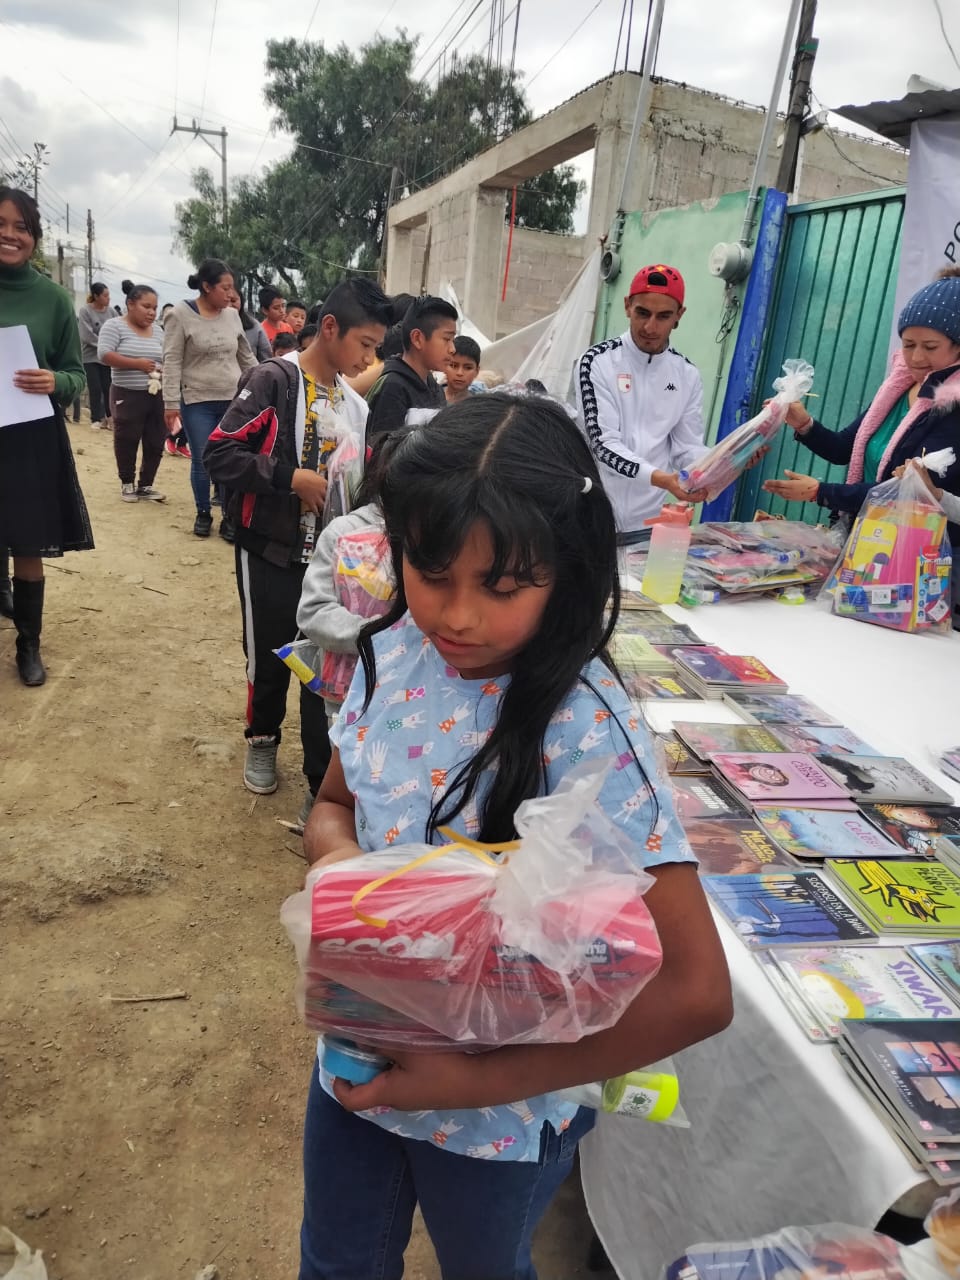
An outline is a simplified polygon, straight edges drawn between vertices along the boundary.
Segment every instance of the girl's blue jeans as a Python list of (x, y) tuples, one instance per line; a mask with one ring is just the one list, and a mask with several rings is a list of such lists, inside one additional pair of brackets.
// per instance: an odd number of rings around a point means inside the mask
[(181, 420), (188, 439), (191, 455), (190, 479), (197, 511), (209, 513), (211, 508), (211, 481), (203, 463), (203, 452), (213, 430), (220, 422), (231, 401), (210, 401), (191, 404), (181, 403)]
[(579, 1139), (593, 1126), (594, 1112), (582, 1108), (567, 1131), (558, 1135), (549, 1124), (544, 1124), (539, 1162), (496, 1162), (448, 1153), (426, 1141), (405, 1139), (345, 1110), (324, 1092), (314, 1063), (305, 1121), (304, 1144), (305, 1189), (299, 1280), (399, 1280), (403, 1273), (403, 1253), (410, 1237), (414, 1208), (419, 1205), (445, 1280), (537, 1280), (530, 1253), (533, 1233), (558, 1188), (569, 1174)]

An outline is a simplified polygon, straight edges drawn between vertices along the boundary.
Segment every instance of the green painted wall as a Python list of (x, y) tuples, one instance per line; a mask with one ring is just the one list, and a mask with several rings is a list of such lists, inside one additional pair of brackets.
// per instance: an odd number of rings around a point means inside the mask
[[(733, 242), (739, 240), (748, 192), (737, 192), (714, 200), (647, 214), (636, 212), (627, 216), (621, 249), (622, 271), (615, 281), (601, 286), (594, 337), (595, 342), (623, 332), (627, 326), (622, 300), (635, 271), (646, 265), (660, 261), (678, 268), (685, 280), (687, 310), (675, 335), (674, 346), (698, 367), (704, 384), (705, 406), (710, 437), (717, 425), (739, 321), (738, 315), (725, 346), (717, 341), (723, 312), (724, 283), (708, 273), (707, 264), (710, 251), (719, 242)], [(719, 365), (720, 380), (712, 415), (708, 411), (717, 381)], [(745, 286), (737, 288), (740, 297)]]

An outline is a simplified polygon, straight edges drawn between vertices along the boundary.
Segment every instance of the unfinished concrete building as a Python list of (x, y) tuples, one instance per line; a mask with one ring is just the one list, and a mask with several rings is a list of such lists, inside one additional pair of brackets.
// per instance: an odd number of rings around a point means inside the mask
[[(597, 239), (609, 229), (615, 218), (641, 80), (640, 74), (627, 71), (598, 82), (433, 185), (404, 198), (390, 210), (386, 285), (391, 292), (435, 290), (450, 280), (474, 323), (492, 338), (509, 333), (552, 312), (562, 292)], [(764, 121), (764, 109), (666, 80), (654, 80), (649, 118), (641, 127), (626, 210), (653, 210), (677, 207), (748, 188)], [(908, 154), (900, 148), (825, 129), (804, 138), (797, 193), (804, 202), (905, 183)], [(506, 297), (501, 299), (508, 228), (505, 223), (508, 192), (519, 183), (592, 150), (594, 155), (586, 235), (559, 235), (520, 228), (514, 231)], [(777, 162), (776, 151), (769, 158), (771, 181)]]

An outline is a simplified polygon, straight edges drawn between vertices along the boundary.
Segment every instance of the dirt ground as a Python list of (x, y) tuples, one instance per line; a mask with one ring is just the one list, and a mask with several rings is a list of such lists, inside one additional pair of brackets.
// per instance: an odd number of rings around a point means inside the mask
[[(25, 689), (15, 676), (13, 624), (0, 618), (0, 955), (0, 1221), (45, 1254), (51, 1280), (189, 1280), (211, 1262), (222, 1280), (293, 1280), (297, 1269), (301, 1118), (314, 1049), (293, 1005), (294, 959), (278, 918), (279, 905), (303, 878), (298, 839), (276, 821), (295, 818), (302, 800), (294, 696), (281, 758), (281, 789), (256, 801), (240, 785), (245, 688), (232, 549), (219, 538), (194, 539), (187, 462), (165, 456), (156, 484), (170, 496), (167, 504), (121, 504), (109, 433), (92, 433), (85, 417), (70, 430), (98, 547), (49, 564), (43, 652), (50, 676), (42, 689)], [(575, 1179), (570, 1181), (540, 1231), (537, 1254), (541, 1280), (583, 1277), (590, 1230)], [(408, 1280), (438, 1280), (430, 1244), (419, 1226), (406, 1258)], [(127, 1004), (111, 998), (185, 991), (186, 999)]]

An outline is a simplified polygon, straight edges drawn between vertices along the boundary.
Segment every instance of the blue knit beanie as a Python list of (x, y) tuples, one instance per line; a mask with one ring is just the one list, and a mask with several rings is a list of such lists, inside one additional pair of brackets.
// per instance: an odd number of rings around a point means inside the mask
[(898, 334), (902, 334), (907, 327), (923, 327), (932, 329), (947, 336), (954, 344), (960, 344), (960, 277), (950, 277), (932, 282), (921, 289), (910, 298), (900, 313), (898, 324)]

